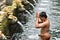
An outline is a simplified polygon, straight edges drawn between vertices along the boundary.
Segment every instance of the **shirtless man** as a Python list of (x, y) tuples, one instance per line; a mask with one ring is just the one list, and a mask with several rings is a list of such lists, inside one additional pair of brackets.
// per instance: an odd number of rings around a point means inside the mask
[(37, 28), (41, 28), (41, 34), (39, 35), (41, 38), (41, 40), (50, 40), (51, 35), (50, 35), (48, 31), (49, 31), (50, 26), (50, 22), (48, 18), (47, 17), (46, 12), (41, 12), (40, 14), (36, 13), (36, 25), (35, 23), (36, 27)]

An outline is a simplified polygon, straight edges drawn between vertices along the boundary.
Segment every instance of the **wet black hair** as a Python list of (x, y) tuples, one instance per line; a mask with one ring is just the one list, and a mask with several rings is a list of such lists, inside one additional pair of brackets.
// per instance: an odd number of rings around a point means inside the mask
[(46, 12), (42, 11), (39, 15), (40, 17), (44, 17), (47, 18)]

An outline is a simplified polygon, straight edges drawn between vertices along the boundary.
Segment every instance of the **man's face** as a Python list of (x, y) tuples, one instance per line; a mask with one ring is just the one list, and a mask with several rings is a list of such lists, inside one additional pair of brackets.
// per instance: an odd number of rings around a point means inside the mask
[(40, 17), (40, 18), (43, 22), (45, 19), (45, 17)]

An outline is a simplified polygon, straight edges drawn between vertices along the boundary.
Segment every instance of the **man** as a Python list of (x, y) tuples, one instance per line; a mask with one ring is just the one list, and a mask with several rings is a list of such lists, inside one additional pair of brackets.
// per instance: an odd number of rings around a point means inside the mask
[(36, 28), (41, 28), (41, 35), (39, 35), (41, 38), (41, 40), (50, 40), (50, 36), (51, 36), (48, 31), (49, 31), (50, 26), (50, 22), (48, 18), (47, 17), (46, 12), (41, 12), (40, 14), (36, 13)]

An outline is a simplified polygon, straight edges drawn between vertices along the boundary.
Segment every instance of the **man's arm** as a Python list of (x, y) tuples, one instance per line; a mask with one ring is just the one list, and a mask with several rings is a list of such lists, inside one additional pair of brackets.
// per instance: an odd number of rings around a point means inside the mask
[(41, 23), (37, 23), (36, 21), (36, 28), (44, 28), (48, 23), (48, 21)]
[[(38, 23), (39, 21), (39, 15), (40, 14), (36, 13), (36, 23), (35, 24), (36, 28), (41, 28), (45, 27), (48, 22), (49, 21), (46, 21), (42, 23)], [(41, 20), (40, 19), (40, 21), (41, 21)]]
[(44, 27), (48, 24), (48, 20), (42, 23), (38, 23), (39, 21), (38, 22), (39, 18), (39, 14), (37, 12), (36, 15), (36, 23), (35, 24), (36, 28), (43, 28)]
[(36, 21), (35, 25), (37, 28), (38, 24), (39, 15), (37, 11), (36, 16)]
[(36, 16), (36, 22), (35, 25), (37, 29), (38, 23), (38, 18)]

